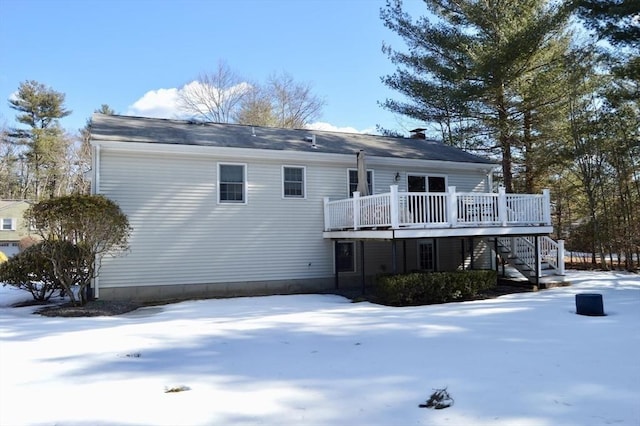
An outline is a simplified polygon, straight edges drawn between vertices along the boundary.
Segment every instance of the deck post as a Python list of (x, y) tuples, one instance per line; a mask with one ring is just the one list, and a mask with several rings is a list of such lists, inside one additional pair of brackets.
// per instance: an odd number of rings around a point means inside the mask
[(360, 226), (360, 204), (359, 200), (360, 196), (360, 192), (356, 190), (353, 194), (352, 203), (353, 201), (353, 228), (354, 230), (358, 230)]
[(323, 200), (324, 220), (324, 228), (325, 232), (330, 230), (329, 217), (329, 210), (328, 205), (329, 201), (329, 197), (324, 197)]
[(334, 279), (335, 289), (338, 290), (339, 288), (339, 273), (338, 262), (339, 258), (338, 245), (339, 244), (338, 240), (333, 240), (334, 244), (334, 264), (335, 272)]
[(498, 220), (501, 222), (502, 226), (507, 226), (507, 209), (506, 196), (506, 192), (504, 187), (499, 187), (498, 192)]
[(365, 292), (365, 277), (366, 279), (365, 272), (365, 252), (364, 254), (365, 246), (365, 242), (364, 240), (360, 240), (360, 252), (361, 274), (361, 279), (362, 293), (364, 296)]
[(397, 274), (397, 245), (395, 237), (393, 240), (392, 238), (392, 274)]
[(406, 273), (407, 273), (407, 258), (406, 254), (407, 250), (407, 242), (406, 240), (402, 240), (403, 244), (403, 272)]
[[(496, 236), (493, 241), (494, 241), (494, 252), (495, 256), (494, 261), (495, 263), (496, 275), (499, 275), (500, 271), (501, 258), (499, 252), (499, 250), (498, 237)], [(503, 277), (504, 275), (504, 265), (503, 267)]]
[(398, 229), (400, 221), (399, 220), (399, 204), (398, 185), (390, 185), (390, 213), (391, 229)]
[(456, 226), (458, 213), (457, 212), (457, 203), (456, 186), (448, 186), (448, 211), (447, 220), (450, 227)]
[(541, 265), (540, 248), (539, 239), (540, 237), (536, 235), (534, 238), (535, 262), (535, 282), (539, 289), (541, 270)]
[(557, 259), (557, 271), (558, 275), (560, 275), (564, 276), (565, 274), (565, 264), (564, 260), (565, 256), (565, 252), (564, 245), (565, 241), (563, 240), (558, 240), (557, 243), (558, 244), (557, 253), (558, 258)]

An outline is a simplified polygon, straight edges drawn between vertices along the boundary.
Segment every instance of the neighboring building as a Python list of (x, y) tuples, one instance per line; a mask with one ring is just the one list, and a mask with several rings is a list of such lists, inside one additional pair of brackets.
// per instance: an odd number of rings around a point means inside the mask
[(24, 219), (24, 214), (31, 204), (23, 200), (0, 200), (0, 249), (8, 258), (20, 252), (20, 240), (29, 235), (29, 225)]
[[(517, 196), (492, 191), (492, 174), (496, 163), (430, 140), (302, 130), (283, 129), (96, 114), (92, 117), (91, 138), (94, 153), (92, 191), (117, 201), (133, 227), (127, 254), (103, 259), (100, 276), (95, 282), (95, 295), (100, 298), (151, 300), (208, 296), (225, 296), (312, 292), (371, 281), (381, 272), (420, 270), (450, 270), (495, 267), (495, 253), (510, 245), (518, 246), (515, 236), (526, 236), (534, 241), (551, 233), (549, 193)], [(365, 151), (369, 197), (350, 197), (358, 185), (356, 155), (361, 150)]]

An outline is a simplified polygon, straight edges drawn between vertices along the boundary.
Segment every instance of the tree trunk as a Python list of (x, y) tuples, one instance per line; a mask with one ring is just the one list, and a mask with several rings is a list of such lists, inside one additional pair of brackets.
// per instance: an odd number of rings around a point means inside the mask
[(533, 157), (534, 153), (533, 151), (532, 128), (532, 111), (528, 108), (524, 111), (523, 124), (523, 142), (524, 152), (525, 174), (525, 184), (524, 193), (534, 193), (535, 180), (534, 161)]
[(501, 161), (505, 191), (508, 193), (513, 193), (512, 172), (512, 153), (511, 138), (508, 129), (508, 114), (506, 106), (506, 102), (504, 92), (504, 85), (501, 85), (497, 95), (496, 103), (498, 114), (499, 141), (502, 155), (502, 159)]

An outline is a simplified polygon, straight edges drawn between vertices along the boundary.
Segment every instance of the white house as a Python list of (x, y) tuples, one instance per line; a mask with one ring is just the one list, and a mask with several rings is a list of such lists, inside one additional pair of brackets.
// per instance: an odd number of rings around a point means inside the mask
[[(549, 193), (525, 195), (506, 194), (492, 191), (491, 175), (496, 163), (440, 143), (418, 138), (401, 138), (304, 130), (296, 130), (95, 114), (91, 126), (91, 141), (94, 151), (92, 190), (117, 202), (133, 226), (129, 250), (125, 255), (104, 259), (93, 292), (98, 298), (152, 300), (206, 296), (230, 296), (322, 291), (336, 287), (369, 283), (381, 272), (420, 270), (448, 270), (495, 267), (495, 253), (509, 251), (508, 259), (521, 252), (538, 280), (545, 256), (560, 259), (557, 246), (545, 238), (551, 231)], [(356, 194), (358, 176), (356, 158), (359, 151), (365, 152), (369, 196)]]

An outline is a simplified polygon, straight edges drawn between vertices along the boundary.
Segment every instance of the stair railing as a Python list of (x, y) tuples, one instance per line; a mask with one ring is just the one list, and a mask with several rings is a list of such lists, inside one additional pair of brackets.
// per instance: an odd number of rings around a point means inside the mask
[(541, 271), (540, 265), (536, 265), (536, 259), (547, 264), (553, 269), (555, 274), (560, 275), (565, 275), (564, 264), (564, 240), (555, 241), (549, 237), (545, 236), (541, 236), (538, 243), (539, 256), (536, 256), (536, 245), (535, 236), (527, 236), (525, 237), (506, 237), (498, 238), (498, 241), (501, 246), (509, 250), (509, 257), (516, 259), (529, 271), (531, 276), (535, 276), (536, 271)]
[(540, 245), (541, 259), (549, 265), (553, 269), (557, 275), (565, 275), (564, 254), (564, 240), (555, 241), (549, 237), (543, 235), (540, 239)]

